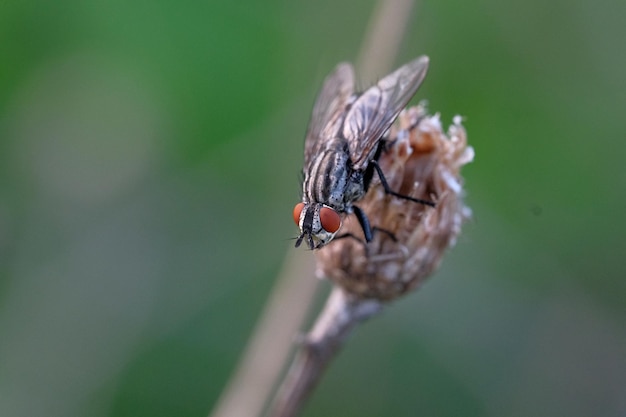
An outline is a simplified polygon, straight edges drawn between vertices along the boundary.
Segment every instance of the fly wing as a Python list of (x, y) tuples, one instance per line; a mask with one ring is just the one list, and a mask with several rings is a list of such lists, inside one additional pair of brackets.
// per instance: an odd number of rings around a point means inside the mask
[(343, 111), (349, 99), (354, 92), (354, 74), (353, 67), (347, 63), (339, 63), (335, 69), (325, 80), (322, 89), (317, 97), (307, 131), (305, 142), (305, 147), (304, 154), (306, 167), (311, 159), (319, 150), (323, 145), (325, 138), (331, 138), (335, 137), (341, 126), (339, 121), (343, 115)]
[(391, 125), (416, 92), (425, 77), (428, 68), (429, 60), (427, 56), (422, 56), (407, 64), (381, 79), (378, 83), (367, 90), (357, 98), (346, 115), (343, 125), (343, 135), (349, 143), (350, 156), (355, 170), (364, 169), (370, 161), (381, 137)]

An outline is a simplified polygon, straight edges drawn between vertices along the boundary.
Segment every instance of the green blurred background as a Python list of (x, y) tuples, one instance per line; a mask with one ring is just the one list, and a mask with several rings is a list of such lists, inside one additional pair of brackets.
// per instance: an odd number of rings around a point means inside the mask
[[(326, 73), (339, 61), (357, 59), (374, 1), (271, 1), (96, 2), (60, 1), (1, 2), (0, 9), (0, 416), (205, 416), (210, 412), (244, 348), (295, 235), (290, 211), (298, 198), (303, 135), (317, 89)], [(595, 1), (470, 2), (423, 1), (417, 6), (396, 65), (423, 53), (431, 56), (431, 70), (419, 94), (448, 125), (455, 114), (462, 114), (477, 159), (463, 171), (474, 217), (432, 281), (356, 331), (305, 408), (307, 416), (626, 416), (626, 221), (626, 124), (626, 1)]]

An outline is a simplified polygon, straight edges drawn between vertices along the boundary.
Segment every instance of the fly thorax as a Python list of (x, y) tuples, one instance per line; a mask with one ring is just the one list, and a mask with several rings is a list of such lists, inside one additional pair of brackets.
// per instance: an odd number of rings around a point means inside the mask
[(332, 163), (327, 172), (328, 180), (327, 199), (323, 202), (341, 212), (344, 211), (346, 201), (346, 190), (350, 185), (350, 178), (351, 170), (349, 167), (349, 156), (346, 149), (342, 149), (341, 151), (334, 152), (332, 156)]
[(341, 141), (333, 141), (328, 144), (326, 149), (314, 158), (313, 158), (305, 171), (305, 180), (303, 184), (303, 196), (306, 201), (325, 204), (341, 212), (345, 201), (345, 189), (348, 183), (350, 174), (348, 166), (349, 156), (345, 147)]
[(347, 184), (345, 190), (345, 199), (346, 205), (357, 200), (364, 196), (365, 192), (363, 178), (363, 173), (360, 171), (353, 171), (348, 179)]

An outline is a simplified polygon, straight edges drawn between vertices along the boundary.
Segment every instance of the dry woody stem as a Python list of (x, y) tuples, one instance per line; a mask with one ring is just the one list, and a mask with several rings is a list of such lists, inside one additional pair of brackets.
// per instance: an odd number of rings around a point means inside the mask
[(381, 303), (376, 300), (365, 300), (352, 296), (339, 287), (334, 287), (323, 310), (320, 314), (313, 328), (303, 340), (286, 378), (277, 395), (269, 415), (273, 417), (288, 417), (296, 415), (313, 389), (328, 364), (356, 324), (377, 313), (382, 307)]
[[(446, 250), (455, 243), (463, 222), (470, 217), (471, 211), (463, 203), (463, 182), (460, 172), (461, 167), (473, 160), (474, 152), (467, 144), (466, 133), (459, 116), (455, 117), (452, 125), (444, 132), (438, 115), (427, 115), (425, 105), (417, 105), (402, 112), (390, 130), (385, 149), (379, 161), (391, 189), (401, 194), (437, 203), (434, 208), (387, 194), (379, 181), (373, 183), (364, 198), (357, 202), (377, 231), (369, 244), (353, 238), (339, 239), (316, 251), (318, 277), (331, 279), (335, 285), (327, 304), (303, 342), (270, 410), (270, 417), (295, 416), (314, 387), (325, 367), (343, 343), (355, 325), (380, 311), (384, 303), (395, 299), (416, 288), (437, 269)], [(360, 224), (349, 215), (344, 221), (344, 231), (354, 236), (362, 236)]]

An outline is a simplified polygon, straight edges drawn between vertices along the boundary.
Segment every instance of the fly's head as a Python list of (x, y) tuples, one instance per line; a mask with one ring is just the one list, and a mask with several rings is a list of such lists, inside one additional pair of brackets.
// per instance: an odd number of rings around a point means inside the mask
[(334, 237), (341, 226), (341, 218), (338, 212), (329, 206), (319, 203), (308, 203), (302, 202), (297, 204), (294, 208), (293, 214), (295, 223), (299, 226), (301, 232), (295, 243), (295, 247), (299, 247), (304, 239), (310, 249), (317, 249), (329, 243)]

